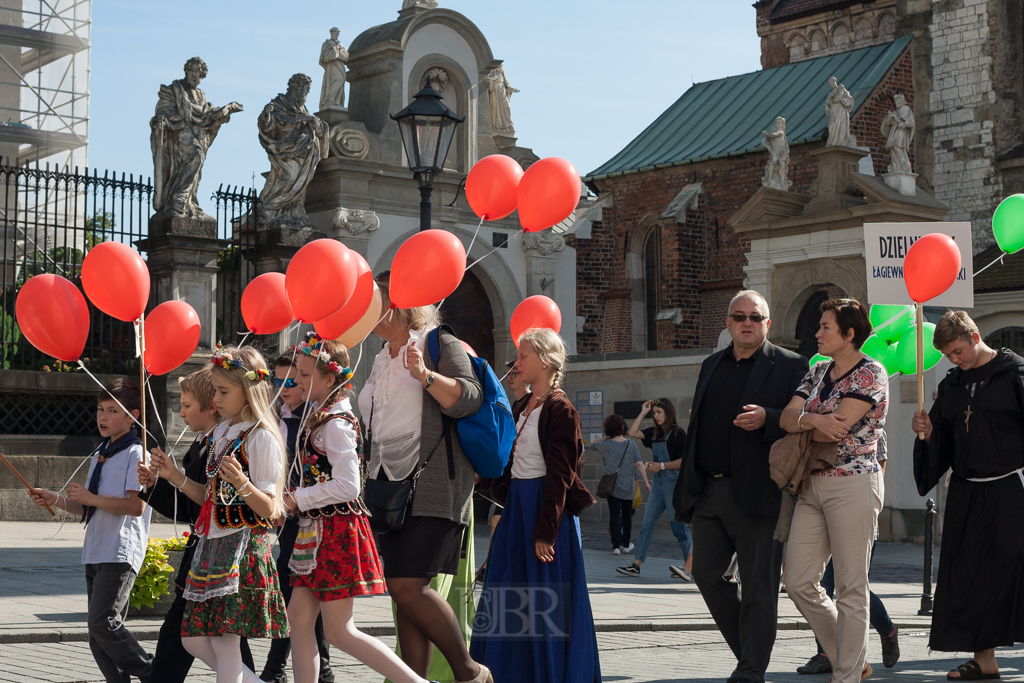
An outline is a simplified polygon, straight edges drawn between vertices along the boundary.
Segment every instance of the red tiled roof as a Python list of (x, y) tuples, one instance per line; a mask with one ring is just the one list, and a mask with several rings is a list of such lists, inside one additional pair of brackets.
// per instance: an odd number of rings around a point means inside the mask
[[(991, 291), (1007, 291), (1024, 289), (1024, 250), (1014, 254), (1003, 257), (1002, 262), (995, 264), (974, 278), (974, 292)], [(993, 246), (974, 256), (973, 261), (975, 270), (983, 268), (997, 258), (1002, 252), (998, 245)]]
[(792, 19), (799, 17), (824, 11), (836, 9), (851, 5), (862, 0), (780, 0), (772, 9), (769, 16), (769, 22), (775, 23)]

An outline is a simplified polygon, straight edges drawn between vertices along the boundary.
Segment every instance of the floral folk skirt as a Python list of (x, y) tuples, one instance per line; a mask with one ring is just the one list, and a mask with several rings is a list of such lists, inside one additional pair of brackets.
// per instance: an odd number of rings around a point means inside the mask
[[(188, 601), (183, 615), (181, 637), (238, 635), (250, 638), (284, 638), (289, 636), (286, 607), (279, 585), (275, 562), (271, 552), (271, 537), (268, 529), (250, 529), (247, 548), (242, 552), (238, 566), (238, 591), (200, 601)], [(229, 543), (245, 531), (230, 536), (206, 540), (204, 547), (195, 556), (189, 578), (190, 583), (198, 577), (216, 577), (220, 571), (230, 572), (232, 567), (217, 567), (208, 559), (216, 554), (216, 546), (221, 543)]]
[(298, 574), (293, 567), (291, 575), (291, 587), (308, 587), (321, 602), (344, 599), (358, 596), (383, 594), (386, 590), (383, 569), (367, 516), (360, 514), (338, 514), (319, 520), (322, 525), (319, 530), (319, 545), (316, 550), (316, 565), (309, 574)]

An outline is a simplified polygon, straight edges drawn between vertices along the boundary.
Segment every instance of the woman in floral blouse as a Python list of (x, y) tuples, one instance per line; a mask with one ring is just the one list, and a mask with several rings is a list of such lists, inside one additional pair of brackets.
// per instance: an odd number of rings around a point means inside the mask
[[(872, 331), (866, 307), (852, 299), (828, 300), (821, 305), (820, 329), (816, 335), (819, 353), (833, 359), (817, 363), (808, 373), (782, 415), (780, 425), (791, 433), (814, 430), (813, 440), (837, 444), (835, 468), (814, 472), (796, 505), (787, 550), (785, 575), (787, 592), (810, 625), (833, 666), (833, 683), (857, 683), (872, 672), (866, 661), (869, 618), (868, 569), (871, 549), (885, 488), (876, 455), (879, 433), (884, 424), (888, 400), (888, 376), (883, 366), (859, 350)], [(834, 603), (819, 584), (830, 556), (834, 566), (838, 598)]]

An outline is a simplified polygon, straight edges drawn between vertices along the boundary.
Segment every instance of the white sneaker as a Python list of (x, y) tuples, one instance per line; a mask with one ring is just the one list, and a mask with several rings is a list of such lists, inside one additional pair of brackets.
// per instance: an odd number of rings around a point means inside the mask
[(619, 555), (622, 553), (621, 552), (620, 548), (617, 547), (612, 550), (612, 554), (615, 555)]
[(635, 544), (631, 543), (630, 543), (628, 547), (623, 547), (622, 550), (622, 554), (627, 554), (632, 553), (635, 549)]

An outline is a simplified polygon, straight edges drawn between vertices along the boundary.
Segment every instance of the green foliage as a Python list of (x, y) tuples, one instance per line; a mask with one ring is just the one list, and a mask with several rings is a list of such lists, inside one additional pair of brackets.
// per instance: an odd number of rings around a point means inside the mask
[(172, 591), (171, 576), (174, 572), (174, 568), (168, 563), (167, 551), (184, 550), (188, 539), (188, 531), (180, 537), (167, 539), (149, 538), (146, 554), (130, 595), (129, 603), (132, 608), (152, 607), (165, 595)]

